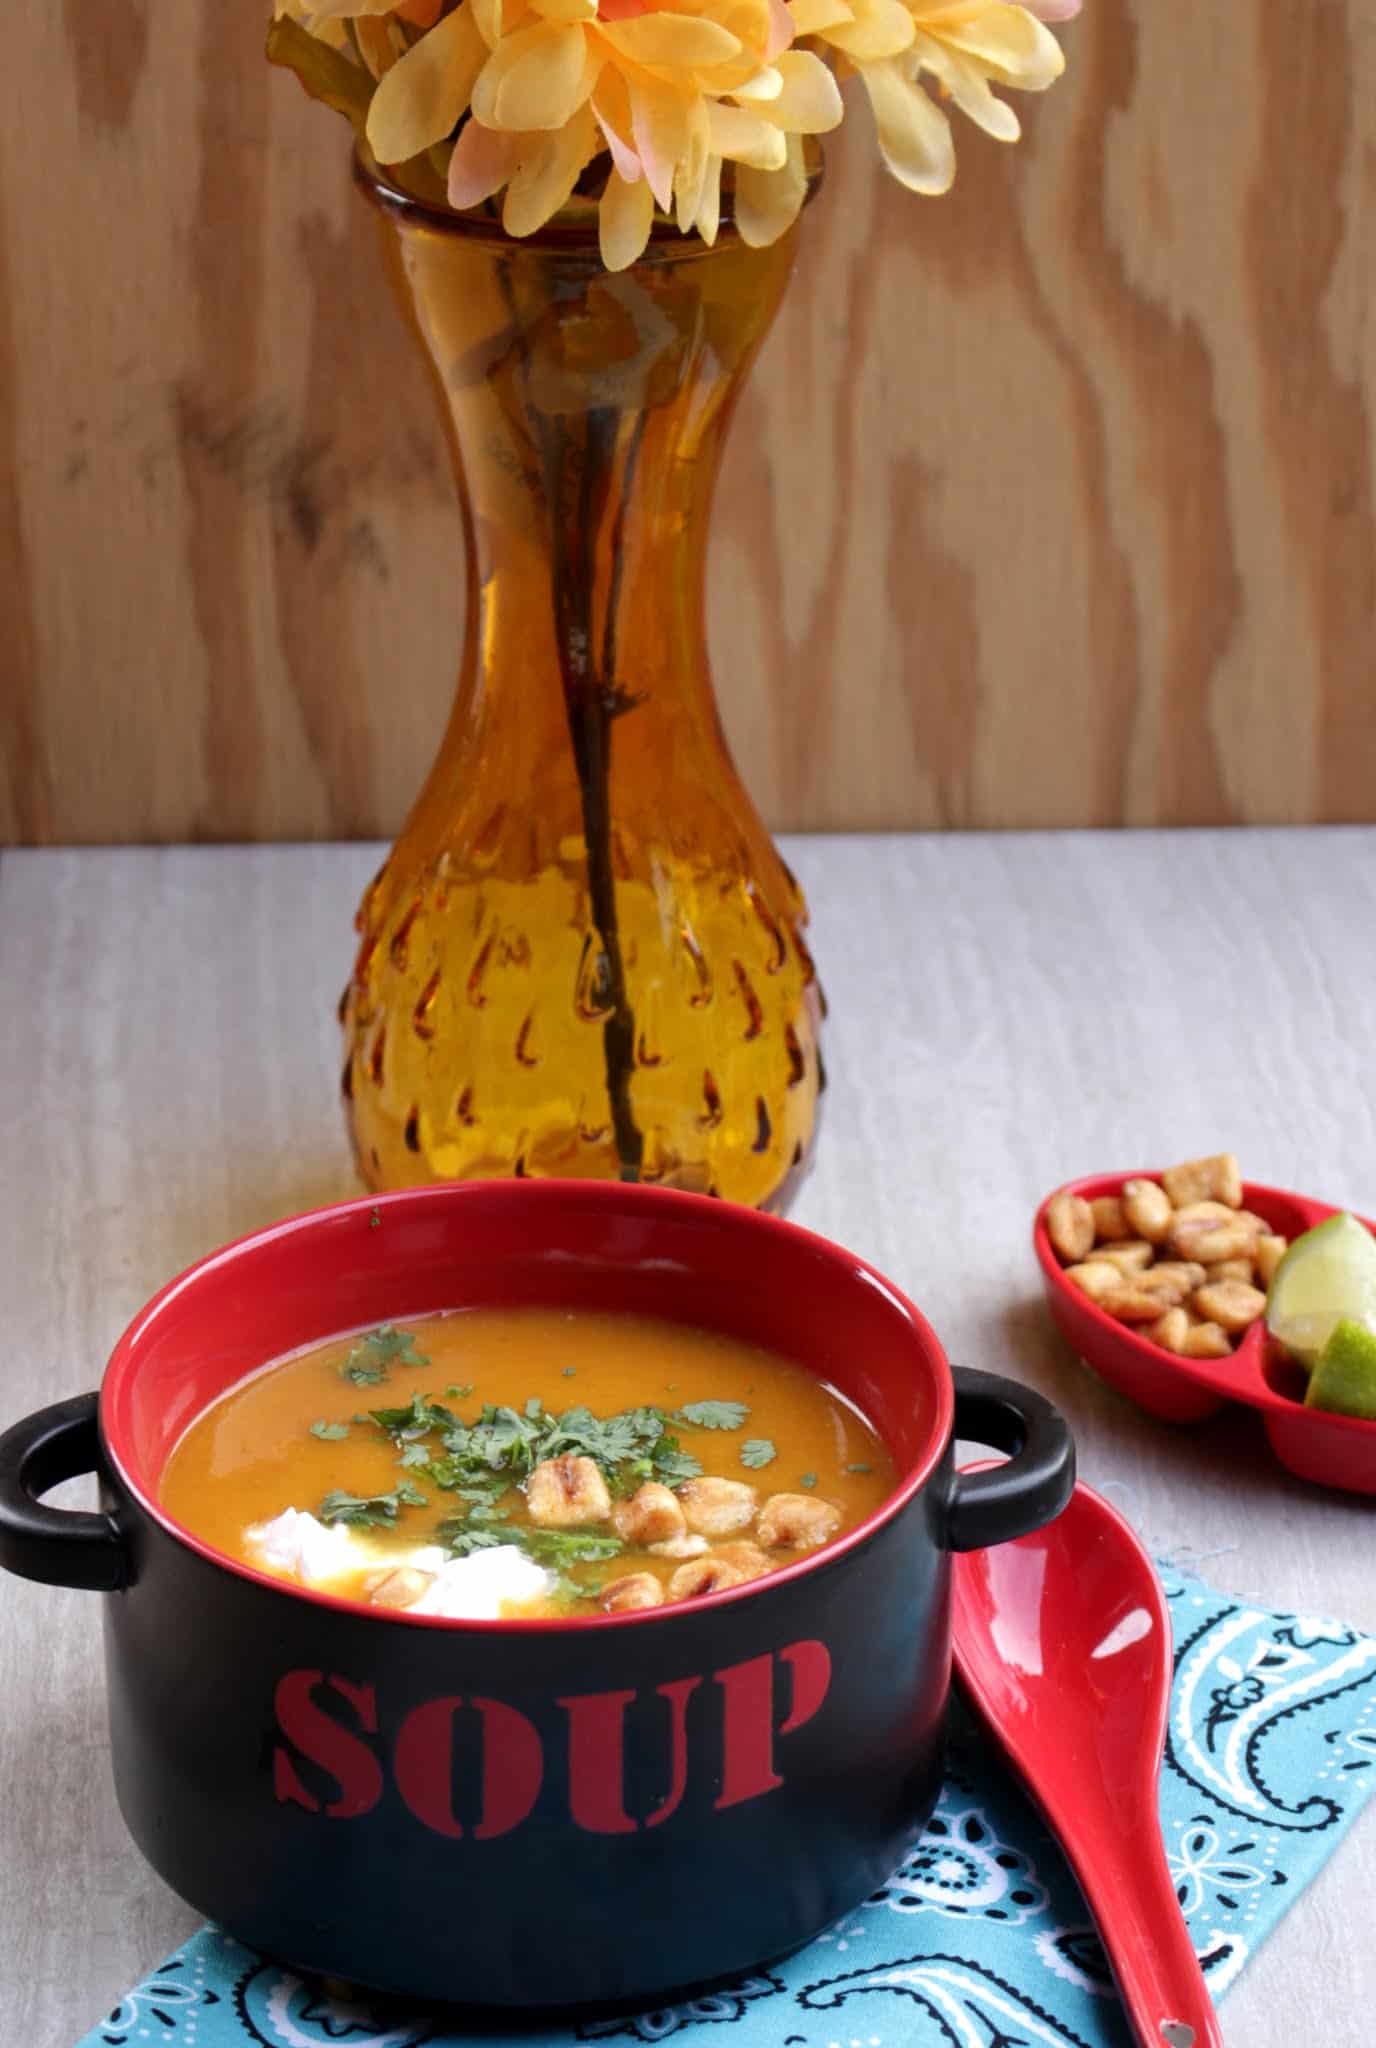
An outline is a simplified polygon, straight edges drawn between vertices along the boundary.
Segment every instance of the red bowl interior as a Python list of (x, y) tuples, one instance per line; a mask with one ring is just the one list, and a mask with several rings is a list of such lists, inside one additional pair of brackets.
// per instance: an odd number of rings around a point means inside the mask
[(902, 1483), (877, 1514), (827, 1547), (826, 1556), (854, 1544), (901, 1508), (933, 1471), (953, 1433), (953, 1392), (945, 1353), (920, 1312), (876, 1272), (838, 1246), (771, 1216), (705, 1197), (640, 1187), (549, 1180), (440, 1185), (340, 1205), (285, 1221), (217, 1252), (169, 1284), (131, 1324), (113, 1354), (101, 1391), (101, 1420), (108, 1456), (144, 1508), (177, 1536), (233, 1569), (262, 1576), (210, 1549), (160, 1509), (156, 1496), (165, 1461), (190, 1422), (236, 1382), (274, 1358), (349, 1330), (465, 1307), (537, 1306), (639, 1313), (717, 1331), (772, 1349), (831, 1383), (873, 1422), (893, 1454)]
[[(1197, 1361), (1173, 1354), (1133, 1328), (1115, 1320), (1068, 1280), (1047, 1234), (1046, 1215), (1053, 1196), (1066, 1191), (1087, 1199), (1118, 1194), (1130, 1178), (1160, 1179), (1159, 1171), (1140, 1170), (1090, 1176), (1061, 1185), (1041, 1203), (1034, 1224), (1034, 1245), (1051, 1314), (1068, 1340), (1095, 1373), (1159, 1418), (1180, 1422), (1202, 1420), (1230, 1401), (1262, 1410), (1270, 1443), (1281, 1462), (1304, 1478), (1348, 1490), (1376, 1494), (1376, 1422), (1307, 1408), (1302, 1403), (1302, 1386), (1276, 1355), (1261, 1323), (1252, 1327), (1230, 1358)], [(1335, 1205), (1260, 1184), (1245, 1183), (1242, 1204), (1266, 1219), (1276, 1232), (1291, 1240), (1335, 1212)]]

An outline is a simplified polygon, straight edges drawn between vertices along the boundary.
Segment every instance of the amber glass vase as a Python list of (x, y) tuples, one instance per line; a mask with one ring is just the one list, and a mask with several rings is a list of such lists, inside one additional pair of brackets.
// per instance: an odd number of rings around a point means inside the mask
[(345, 1099), (360, 1170), (373, 1188), (478, 1176), (559, 1175), (644, 1180), (777, 1207), (807, 1161), (823, 1077), (816, 1038), (822, 1001), (802, 932), (806, 906), (733, 767), (712, 694), (704, 631), (704, 560), (713, 487), (732, 403), (780, 301), (793, 261), (793, 238), (753, 250), (726, 223), (714, 249), (661, 229), (633, 270), (609, 276), (600, 263), (594, 217), (565, 219), (526, 241), (399, 189), (360, 161), (357, 180), (380, 210), (387, 260), (436, 379), (458, 479), (469, 616), (458, 688), (442, 747), (402, 834), (360, 905), (357, 961), (343, 1000)]

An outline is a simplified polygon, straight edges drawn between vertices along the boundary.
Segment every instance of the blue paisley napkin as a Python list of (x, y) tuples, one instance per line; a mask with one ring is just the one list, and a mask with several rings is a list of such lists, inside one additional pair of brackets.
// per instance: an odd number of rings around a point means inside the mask
[[(980, 2048), (1012, 2040), (1031, 2048), (1128, 2048), (1129, 2034), (1082, 1898), (1053, 1840), (998, 1758), (970, 1723), (958, 1720), (943, 1797), (920, 1843), (879, 1892), (790, 1961), (691, 2001), (633, 2017), (592, 2018), (572, 2027), (504, 2035), (524, 2048), (572, 2048), (576, 2042), (655, 2043), (676, 2035), (675, 2048)], [(1338, 1623), (1250, 1606), (1163, 1566), (1176, 1643), (1171, 1726), (1161, 1789), (1162, 1825), (1181, 1904), (1215, 1998), (1223, 1992), (1339, 1842), (1376, 1783), (1376, 1639)], [(485, 2048), (481, 2037), (444, 2019), (302, 1979), (206, 1927), (127, 1996), (78, 2048), (141, 2048), (146, 2041), (181, 2048)]]

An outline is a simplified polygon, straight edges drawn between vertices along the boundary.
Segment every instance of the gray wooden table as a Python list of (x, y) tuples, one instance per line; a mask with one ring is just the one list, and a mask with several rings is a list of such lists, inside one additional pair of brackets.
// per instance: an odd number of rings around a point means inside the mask
[[(1273, 1464), (1257, 1426), (1240, 1412), (1188, 1431), (1155, 1424), (1090, 1379), (1048, 1327), (1027, 1240), (1041, 1192), (1077, 1173), (1233, 1147), (1247, 1175), (1375, 1212), (1376, 830), (1284, 833), (814, 839), (788, 845), (813, 901), (816, 949), (833, 1006), (826, 1052), (833, 1079), (816, 1169), (794, 1214), (878, 1262), (926, 1308), (956, 1359), (1012, 1370), (1061, 1402), (1077, 1428), (1083, 1476), (1109, 1491), (1152, 1544), (1237, 1592), (1376, 1625), (1375, 1504), (1306, 1487)], [(350, 961), (350, 914), (378, 850), (325, 847), (7, 854), (0, 861), (0, 1241), (5, 1281), (0, 1420), (93, 1385), (123, 1324), (162, 1280), (218, 1243), (281, 1215), (355, 1192), (338, 1110), (335, 1000)], [(108, 1782), (97, 1597), (3, 1581), (0, 1594), (0, 2048), (65, 2048), (196, 1922), (128, 1844)], [(1376, 1816), (1359, 1827), (1226, 1999), (1228, 2039), (1253, 2048), (1368, 2044), (1376, 2005)]]

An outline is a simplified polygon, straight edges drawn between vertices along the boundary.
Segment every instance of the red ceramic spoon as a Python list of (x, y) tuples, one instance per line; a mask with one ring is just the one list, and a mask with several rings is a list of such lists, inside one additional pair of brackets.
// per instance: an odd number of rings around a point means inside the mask
[(1222, 2048), (1222, 2035), (1169, 1875), (1159, 1822), (1158, 1785), (1172, 1682), (1171, 1629), (1164, 1596), (1150, 1560), (1128, 1523), (1082, 1483), (1058, 1519), (1026, 1538), (955, 1558), (953, 1613), (955, 1664), (966, 1697), (1024, 1782), (1056, 1833), (1092, 1911), (1138, 2041), (1146, 2048)]

